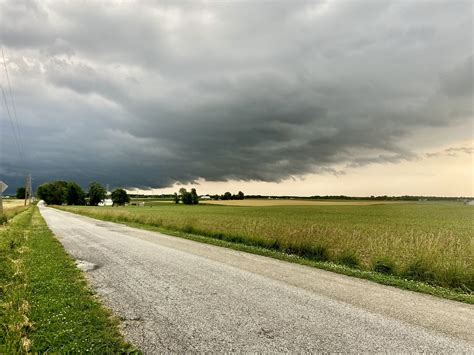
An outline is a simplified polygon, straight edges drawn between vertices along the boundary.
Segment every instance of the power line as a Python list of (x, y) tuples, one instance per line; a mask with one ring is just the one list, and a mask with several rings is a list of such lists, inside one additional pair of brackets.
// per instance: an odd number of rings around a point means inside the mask
[[(16, 127), (16, 132), (19, 148), (20, 146), (20, 154), (21, 160), (24, 160), (24, 152), (21, 132), (20, 129), (18, 118), (16, 110), (16, 106), (13, 94), (11, 87), (8, 70), (6, 63), (3, 44), (2, 43), (1, 47), (3, 63), (7, 81), (13, 112), (13, 115), (15, 119)], [(6, 102), (6, 96), (2, 88), (3, 93), (5, 102)], [(11, 113), (9, 113), (10, 117), (11, 119)]]
[[(10, 81), (4, 53), (3, 45), (1, 45), (2, 56), (10, 97), (13, 113), (15, 120), (13, 119), (5, 91), (1, 84), (0, 87), (5, 105), (6, 111), (9, 118), (10, 123), (12, 130), (13, 135), (18, 152), (20, 160), (20, 165), (21, 163), (25, 169), (24, 153), (22, 140), (20, 128), (17, 115), (15, 101), (14, 99)], [(31, 174), (28, 174), (26, 182), (25, 206), (27, 201), (26, 198), (28, 196), (31, 204), (32, 191), (31, 180)], [(15, 128), (15, 122), (16, 124), (16, 131)]]
[(19, 154), (20, 160), (23, 160), (23, 156), (20, 144), (15, 130), (14, 125), (13, 119), (10, 111), (6, 95), (2, 85), (0, 83), (0, 88), (2, 92), (3, 99), (5, 104), (6, 111), (9, 118), (10, 124), (12, 128), (15, 144), (17, 148)]

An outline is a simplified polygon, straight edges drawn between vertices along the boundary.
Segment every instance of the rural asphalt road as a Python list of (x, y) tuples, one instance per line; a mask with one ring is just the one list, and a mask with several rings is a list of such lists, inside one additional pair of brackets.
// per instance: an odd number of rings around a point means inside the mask
[(389, 287), (312, 268), (268, 258), (93, 219), (45, 207), (39, 207), (46, 222), (67, 250), (87, 273), (88, 279), (106, 304), (123, 320), (123, 329), (126, 339), (147, 353), (172, 351), (247, 352), (439, 352), (474, 353), (474, 306)]

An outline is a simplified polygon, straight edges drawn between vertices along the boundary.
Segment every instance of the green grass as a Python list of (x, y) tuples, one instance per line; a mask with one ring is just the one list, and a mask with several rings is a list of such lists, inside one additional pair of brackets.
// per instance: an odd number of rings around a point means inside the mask
[(125, 343), (119, 331), (118, 322), (109, 311), (102, 306), (91, 290), (82, 274), (76, 267), (74, 262), (49, 230), (36, 207), (32, 207), (18, 215), (0, 230), (0, 353), (53, 352), (63, 353), (72, 352), (86, 352), (99, 353), (132, 351), (131, 346)]
[[(448, 293), (461, 296), (455, 298), (470, 302), (474, 288), (474, 269), (473, 265), (474, 245), (474, 208), (455, 203), (425, 204), (390, 204), (366, 206), (288, 206), (254, 207), (214, 206), (209, 205), (187, 206), (173, 204), (149, 207), (103, 208), (85, 207), (63, 207), (63, 209), (101, 219), (158, 228), (164, 231), (198, 235), (221, 241), (293, 256), (314, 262), (343, 266), (360, 275), (367, 273), (373, 276), (363, 277), (386, 283), (443, 296)], [(427, 286), (425, 291), (413, 284), (420, 281)]]
[(144, 202), (146, 206), (151, 206), (155, 205), (168, 204), (174, 201), (170, 198), (132, 198), (131, 201), (131, 203), (135, 203)]

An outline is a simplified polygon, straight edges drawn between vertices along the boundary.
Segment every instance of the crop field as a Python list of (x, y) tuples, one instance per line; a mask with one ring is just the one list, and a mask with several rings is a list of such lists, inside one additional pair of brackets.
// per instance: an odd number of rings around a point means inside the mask
[(139, 224), (202, 235), (227, 241), (261, 247), (320, 261), (330, 261), (363, 270), (372, 270), (386, 274), (392, 274), (408, 279), (421, 281), (470, 293), (474, 290), (474, 207), (453, 203), (431, 203), (425, 204), (411, 203), (393, 204), (350, 205), (272, 206), (242, 207), (238, 206), (202, 205), (193, 206), (164, 204), (148, 207), (60, 207), (66, 210), (106, 220)]
[(7, 209), (19, 207), (24, 205), (24, 200), (16, 199), (3, 199), (3, 205), (4, 209)]
[(298, 199), (246, 199), (242, 200), (219, 200), (201, 201), (200, 203), (215, 205), (240, 206), (262, 206), (260, 207), (269, 206), (319, 206), (317, 205), (326, 206), (341, 206), (350, 205), (354, 206), (375, 205), (385, 204), (402, 203), (405, 202), (391, 201), (350, 201), (338, 200), (338, 201)]
[(0, 215), (0, 227), (9, 219), (16, 215), (17, 214), (25, 210), (27, 207), (24, 206), (24, 202), (23, 200), (11, 199), (7, 199), (3, 200), (3, 207), (4, 211), (3, 215)]
[(172, 203), (174, 203), (175, 202), (169, 199), (131, 199), (131, 203), (138, 203), (143, 202), (145, 205), (146, 206), (166, 205)]

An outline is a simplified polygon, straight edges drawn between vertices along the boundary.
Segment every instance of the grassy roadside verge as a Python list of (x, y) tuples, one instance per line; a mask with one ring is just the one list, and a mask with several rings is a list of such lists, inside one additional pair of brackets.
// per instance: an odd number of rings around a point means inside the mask
[(49, 230), (36, 207), (32, 207), (13, 218), (6, 227), (0, 228), (0, 353), (53, 352), (91, 352), (95, 353), (128, 352), (133, 349), (124, 342), (118, 327), (118, 321), (114, 319), (110, 311), (104, 308), (93, 294), (81, 272), (76, 267), (74, 262)]
[(356, 268), (331, 262), (323, 261), (319, 261), (309, 258), (283, 252), (278, 250), (242, 243), (240, 238), (238, 241), (226, 240), (200, 234), (193, 231), (186, 231), (159, 226), (122, 219), (119, 216), (92, 214), (87, 213), (86, 210), (75, 210), (71, 211), (63, 208), (57, 208), (59, 209), (83, 215), (97, 219), (119, 223), (130, 226), (151, 231), (155, 231), (200, 242), (265, 256), (318, 268), (346, 275), (360, 278), (391, 286), (432, 295), (439, 297), (471, 304), (474, 304), (474, 294), (465, 292), (459, 289), (453, 289), (431, 285), (427, 283), (408, 279), (397, 276), (384, 274), (379, 272), (363, 270)]

